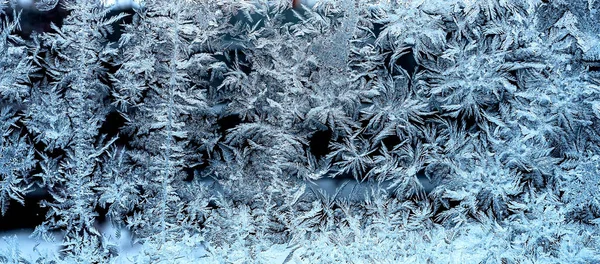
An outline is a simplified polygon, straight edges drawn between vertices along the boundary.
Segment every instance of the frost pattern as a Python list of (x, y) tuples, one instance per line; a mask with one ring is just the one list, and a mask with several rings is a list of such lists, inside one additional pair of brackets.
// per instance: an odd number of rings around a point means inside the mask
[[(5, 217), (35, 193), (48, 194), (37, 206), (46, 216), (32, 231), (32, 237), (61, 244), (58, 253), (29, 249), (16, 238), (5, 238), (6, 248), (0, 249), (0, 262), (15, 263), (588, 263), (600, 262), (600, 147), (600, 110), (599, 1), (498, 1), (379, 1), (375, 0), (263, 1), (176, 1), (146, 0), (123, 12), (94, 0), (34, 1), (38, 13), (66, 11), (66, 18), (28, 36), (22, 28), (25, 13), (16, 1), (0, 1), (0, 217)], [(125, 250), (118, 240), (130, 236), (135, 249)], [(113, 235), (99, 227), (106, 224), (119, 230)], [(322, 188), (331, 180), (332, 188)]]

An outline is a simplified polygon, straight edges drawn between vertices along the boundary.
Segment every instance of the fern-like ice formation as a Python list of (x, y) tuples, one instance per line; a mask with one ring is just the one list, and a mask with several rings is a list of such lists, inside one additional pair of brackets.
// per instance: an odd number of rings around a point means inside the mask
[[(33, 248), (13, 237), (0, 244), (1, 263), (600, 263), (600, 129), (600, 1), (487, 0), (405, 1), (361, 0), (274, 1), (260, 0), (183, 1), (138, 0), (127, 9), (98, 0), (22, 1), (0, 1), (0, 225), (7, 224), (19, 208), (32, 205), (44, 219), (27, 231), (41, 243), (59, 245), (56, 250)], [(52, 21), (40, 23), (32, 18), (43, 15)], [(118, 232), (108, 233), (107, 224)]]

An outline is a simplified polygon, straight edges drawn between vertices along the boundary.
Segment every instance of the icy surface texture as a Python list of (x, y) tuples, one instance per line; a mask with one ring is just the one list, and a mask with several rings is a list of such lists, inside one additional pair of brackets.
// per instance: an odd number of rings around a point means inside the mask
[(341, 0), (293, 1), (289, 0), (147, 1), (52, 0), (0, 1), (0, 226), (6, 236), (0, 247), (0, 263), (600, 263), (600, 1), (484, 0)]

